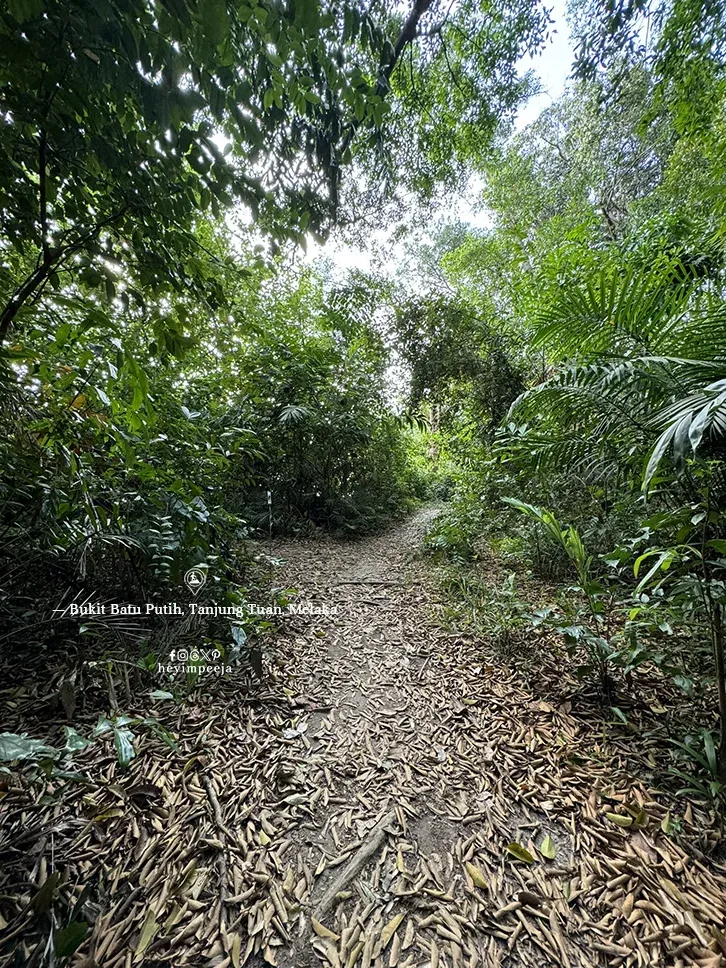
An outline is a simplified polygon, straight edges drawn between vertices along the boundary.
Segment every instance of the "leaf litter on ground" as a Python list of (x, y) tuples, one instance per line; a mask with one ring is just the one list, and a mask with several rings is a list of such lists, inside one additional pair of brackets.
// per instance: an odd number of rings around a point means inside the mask
[[(279, 631), (275, 647), (283, 667), (269, 666), (262, 681), (242, 673), (206, 685), (187, 703), (170, 704), (162, 723), (176, 738), (175, 749), (149, 729), (119, 740), (129, 765), (122, 769), (112, 744), (124, 721), (75, 754), (91, 782), (31, 781), (18, 770), (2, 786), (0, 913), (11, 941), (0, 947), (0, 965), (9, 968), (46, 943), (39, 925), (50, 909), (88, 924), (59, 937), (90, 967), (275, 965), (279, 968), (413, 968), (420, 965), (461, 968), (491, 965), (614, 966), (689, 965), (716, 968), (726, 950), (726, 870), (715, 854), (720, 838), (716, 819), (698, 804), (682, 804), (660, 792), (640, 738), (625, 731), (604, 738), (602, 716), (582, 699), (582, 687), (547, 650), (536, 680), (486, 655), (486, 645), (468, 630), (447, 630), (439, 620), (436, 591), (424, 564), (411, 558), (425, 522), (419, 518), (376, 538), (348, 545), (328, 539), (275, 544), (284, 582), (312, 600), (340, 606), (336, 616), (293, 615)], [(12, 692), (12, 739), (49, 735), (32, 690)], [(147, 721), (149, 710), (127, 709), (128, 721)]]

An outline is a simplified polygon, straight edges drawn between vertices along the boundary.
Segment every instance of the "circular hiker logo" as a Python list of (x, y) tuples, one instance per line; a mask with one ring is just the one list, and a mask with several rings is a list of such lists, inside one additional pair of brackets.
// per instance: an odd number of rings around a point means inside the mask
[(206, 583), (207, 579), (205, 571), (199, 567), (195, 567), (188, 570), (184, 578), (184, 583), (192, 594), (196, 595)]

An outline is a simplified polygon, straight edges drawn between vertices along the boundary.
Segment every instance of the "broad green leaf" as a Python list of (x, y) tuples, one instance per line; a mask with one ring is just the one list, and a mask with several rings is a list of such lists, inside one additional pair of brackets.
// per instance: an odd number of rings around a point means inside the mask
[(475, 865), (469, 862), (465, 862), (465, 868), (475, 886), (484, 889), (487, 887), (487, 881), (482, 871)]
[(709, 768), (713, 776), (718, 776), (718, 768), (717, 755), (713, 735), (709, 729), (702, 729), (701, 734), (703, 739), (704, 747)]
[(614, 813), (606, 813), (606, 818), (618, 826), (624, 828), (632, 826), (634, 822), (634, 818), (630, 816), (622, 815)]
[(203, 15), (204, 39), (216, 47), (222, 44), (226, 38), (229, 28), (226, 0), (205, 0), (199, 5)]
[(136, 755), (133, 743), (134, 734), (128, 729), (124, 727), (114, 729), (114, 744), (117, 752), (119, 764), (123, 767), (127, 766)]
[(44, 883), (30, 901), (30, 908), (37, 914), (45, 913), (51, 906), (55, 892), (61, 881), (61, 874), (57, 871), (48, 876)]
[(68, 726), (63, 727), (65, 738), (64, 750), (67, 752), (75, 752), (83, 749), (91, 744), (91, 740), (84, 737), (75, 729)]
[(142, 925), (141, 931), (134, 955), (135, 959), (139, 959), (143, 954), (153, 938), (157, 930), (158, 925), (153, 910), (149, 910)]
[(43, 12), (44, 4), (43, 0), (9, 0), (8, 7), (8, 12), (18, 23), (22, 24), (36, 17), (40, 16)]
[(28, 737), (24, 734), (2, 733), (0, 737), (0, 761), (7, 762), (18, 760), (35, 759), (43, 757), (54, 757), (58, 755), (58, 751), (39, 740)]

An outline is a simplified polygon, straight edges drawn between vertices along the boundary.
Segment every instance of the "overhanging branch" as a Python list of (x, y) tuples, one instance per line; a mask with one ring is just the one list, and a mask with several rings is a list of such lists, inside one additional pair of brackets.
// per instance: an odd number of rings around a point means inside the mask
[[(421, 19), (431, 6), (432, 0), (415, 0), (414, 5), (403, 25), (394, 46), (387, 42), (382, 55), (374, 94), (383, 99), (390, 90), (390, 79), (397, 64), (406, 48), (417, 36), (419, 23)], [(341, 155), (348, 149), (361, 123), (358, 119), (350, 123), (342, 143)]]

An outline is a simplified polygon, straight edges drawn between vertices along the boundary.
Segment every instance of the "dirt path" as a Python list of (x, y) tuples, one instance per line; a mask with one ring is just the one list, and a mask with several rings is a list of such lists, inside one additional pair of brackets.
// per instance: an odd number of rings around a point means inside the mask
[(336, 614), (286, 617), (274, 648), (279, 663), (261, 684), (235, 677), (208, 689), (197, 704), (163, 717), (159, 703), (153, 710), (180, 738), (176, 755), (151, 734), (139, 733), (138, 754), (127, 771), (118, 770), (112, 748), (93, 767), (105, 781), (41, 808), (27, 790), (11, 790), (4, 802), (6, 821), (1, 848), (9, 864), (0, 904), (15, 940), (0, 964), (34, 965), (32, 931), (17, 933), (23, 922), (8, 885), (30, 875), (25, 904), (54, 868), (65, 871), (69, 904), (88, 886), (87, 916), (94, 922), (82, 947), (85, 968), (131, 968), (138, 965), (253, 966), (359, 968), (466, 968), (505, 965), (718, 966), (726, 949), (726, 870), (707, 857), (715, 848), (710, 819), (681, 805), (680, 830), (666, 836), (669, 801), (652, 793), (637, 737), (609, 738), (598, 721), (575, 715), (553, 672), (523, 682), (522, 673), (488, 660), (483, 644), (443, 629), (425, 565), (413, 558), (429, 511), (383, 536), (346, 546), (332, 541), (276, 544), (273, 551), (285, 559), (277, 584), (296, 587), (301, 601), (338, 610)]
[[(573, 718), (570, 702), (551, 705), (520, 679), (521, 674), (488, 662), (479, 644), (442, 630), (423, 564), (408, 562), (426, 521), (420, 517), (398, 532), (351, 547), (288, 545), (279, 549), (286, 559), (285, 580), (298, 588), (302, 598), (339, 606), (338, 617), (300, 622), (292, 639), (300, 691), (312, 711), (300, 714), (297, 777), (315, 807), (292, 836), (288, 864), (307, 879), (291, 945), (281, 947), (276, 961), (285, 968), (322, 962), (337, 966), (463, 966), (511, 964), (594, 965), (718, 964), (723, 945), (725, 870), (700, 861), (696, 835), (687, 854), (660, 830), (667, 811), (627, 769), (630, 750), (608, 746), (599, 728)], [(320, 906), (339, 872), (366, 847), (382, 818), (386, 821), (386, 840), (344, 888), (345, 899), (321, 912)], [(309, 918), (317, 914), (331, 937), (311, 930)]]

